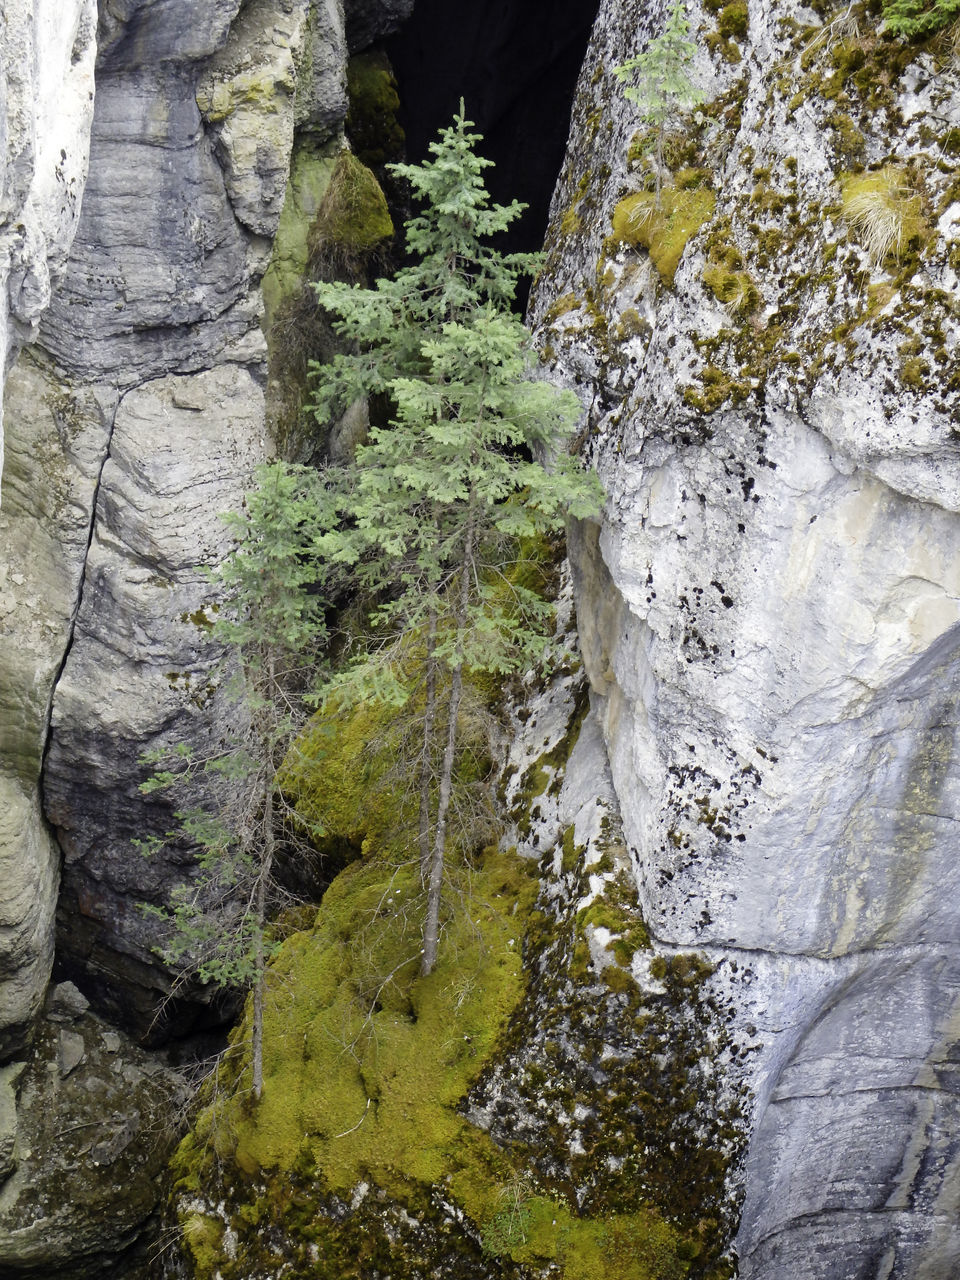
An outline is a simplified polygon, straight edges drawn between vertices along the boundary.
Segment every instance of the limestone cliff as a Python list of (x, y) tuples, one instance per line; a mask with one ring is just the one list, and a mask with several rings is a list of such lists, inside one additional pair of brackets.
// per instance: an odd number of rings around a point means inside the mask
[[(651, 137), (609, 70), (639, 49), (658, 21), (652, 5), (605, 3), (583, 74), (565, 171), (555, 200), (549, 265), (534, 308), (548, 370), (582, 391), (588, 412), (583, 438), (609, 493), (603, 528), (581, 530), (572, 545), (581, 636), (646, 922), (661, 947), (694, 948), (739, 967), (735, 1038), (753, 1047), (754, 1116), (739, 1248), (742, 1275), (777, 1280), (948, 1276), (960, 1260), (956, 1207), (960, 1173), (955, 1074), (958, 1004), (957, 827), (960, 799), (955, 710), (960, 684), (960, 615), (956, 144), (960, 83), (949, 49), (909, 47), (878, 30), (877, 10), (751, 3), (691, 9), (703, 103), (669, 133), (660, 201), (643, 171)], [(868, 240), (864, 204), (889, 218), (887, 245)]]
[[(0, 784), (0, 868), (5, 889), (0, 914), (0, 984), (3, 1012), (0, 1016), (0, 1053), (19, 1042), (41, 999), (52, 959), (57, 854), (42, 825), (36, 791), (53, 670), (43, 653), (66, 640), (65, 605), (73, 593), (79, 544), (85, 543), (87, 518), (83, 509), (94, 467), (82, 443), (77, 452), (76, 487), (61, 474), (43, 475), (43, 464), (74, 444), (48, 437), (25, 449), (14, 442), (4, 462), (3, 426), (0, 417), (0, 459), (4, 489), (24, 498), (32, 525), (23, 539), (10, 526), (7, 507), (0, 519), (4, 555), (0, 573)], [(3, 154), (4, 178), (0, 217), (0, 338), (5, 370), (22, 344), (35, 335), (37, 324), (51, 297), (51, 283), (62, 270), (75, 230), (86, 178), (93, 103), (96, 12), (93, 0), (37, 2), (8, 4), (4, 12), (4, 51), (0, 106), (0, 150)], [(56, 571), (28, 583), (29, 559), (49, 554), (56, 559)], [(5, 1028), (15, 1027), (12, 1039), (5, 1041)]]
[[(4, 474), (3, 741), (2, 856), (13, 868), (5, 880), (2, 1042), (7, 1053), (22, 1041), (49, 974), (59, 853), (38, 805), (41, 762), (46, 816), (66, 857), (60, 895), (61, 956), (123, 1023), (144, 1032), (169, 981), (151, 949), (156, 939), (135, 906), (141, 898), (162, 897), (169, 872), (161, 861), (144, 868), (129, 843), (149, 822), (139, 790), (141, 753), (155, 743), (216, 733), (219, 701), (207, 675), (216, 657), (202, 628), (203, 607), (213, 603), (204, 573), (228, 545), (217, 513), (237, 506), (255, 464), (269, 454), (264, 395), (267, 363), (259, 285), (270, 259), (295, 152), (316, 170), (314, 202), (333, 166), (346, 110), (347, 37), (341, 5), (303, 0), (248, 4), (227, 0), (203, 6), (130, 2), (102, 7), (98, 34), (91, 5), (79, 6), (71, 27), (37, 4), (34, 26), (23, 17), (23, 67), (35, 58), (43, 73), (8, 93), (10, 191), (20, 196), (10, 215), (32, 247), (11, 279), (11, 303), (21, 336), (43, 316), (38, 343), (13, 371), (7, 387), (8, 459)], [(399, 13), (358, 4), (354, 18), (368, 38), (389, 29)], [(64, 270), (52, 300), (47, 279), (47, 256)], [(62, 53), (69, 71), (63, 88), (55, 82)], [(95, 45), (97, 94), (91, 129), (93, 56)], [(18, 55), (9, 22), (6, 49)], [(91, 100), (75, 107), (80, 84)], [(63, 186), (62, 209), (49, 204)]]
[[(212, 598), (203, 567), (217, 562), (228, 542), (218, 513), (238, 506), (254, 466), (271, 452), (265, 417), (266, 356), (260, 282), (269, 263), (295, 151), (306, 151), (327, 178), (342, 139), (349, 37), (340, 0), (210, 0), (129, 0), (97, 6), (92, 0), (35, 0), (3, 7), (0, 125), (6, 168), (0, 220), (1, 325), (7, 364), (26, 340), (34, 343), (9, 370), (5, 389), (6, 441), (0, 547), (0, 1059), (21, 1056), (34, 1033), (43, 1052), (51, 1036), (37, 1017), (52, 969), (55, 910), (59, 909), (61, 961), (116, 1022), (147, 1038), (171, 979), (152, 949), (156, 938), (137, 903), (163, 894), (184, 853), (145, 864), (130, 841), (158, 818), (138, 791), (141, 752), (160, 741), (205, 741), (223, 721), (222, 698), (208, 674), (217, 657), (203, 624)], [(64, 1103), (55, 1066), (48, 1075), (39, 1058), (37, 1070), (5, 1079), (0, 1133), (4, 1177), (19, 1160), (22, 1168), (4, 1187), (0, 1239), (5, 1274), (89, 1274), (132, 1242), (158, 1194), (137, 1182), (136, 1202), (108, 1204), (114, 1169), (44, 1234), (30, 1230), (32, 1188), (65, 1167), (80, 1176), (86, 1146), (55, 1154), (57, 1133), (47, 1133), (48, 1169), (32, 1166), (23, 1124), (18, 1155), (13, 1097), (37, 1113)], [(132, 1048), (107, 1071), (92, 1048), (100, 1032), (92, 1030), (85, 1051), (60, 1072), (114, 1108), (125, 1075), (138, 1070)], [(367, 39), (389, 30), (404, 6), (356, 3), (354, 15)], [(133, 1163), (156, 1166), (156, 1136), (134, 1125)]]
[[(418, 1276), (456, 1261), (466, 1276), (569, 1274), (727, 1275), (732, 1232), (743, 1276), (761, 1280), (938, 1280), (960, 1270), (956, 837), (960, 786), (955, 740), (960, 671), (958, 274), (960, 74), (947, 44), (907, 45), (880, 31), (878, 6), (709, 1), (689, 6), (702, 103), (669, 129), (658, 182), (650, 167), (655, 140), (610, 73), (661, 26), (662, 5), (604, 0), (581, 80), (533, 314), (546, 376), (580, 390), (586, 412), (579, 447), (597, 465), (609, 496), (602, 525), (572, 529), (569, 544), (589, 701), (572, 666), (548, 690), (525, 689), (503, 786), (520, 852), (540, 859), (538, 897), (513, 868), (490, 875), (491, 910), (476, 972), (510, 989), (492, 1011), (453, 973), (432, 1013), (465, 1019), (455, 1055), (445, 1032), (401, 1051), (452, 1095), (436, 1133), (408, 1114), (365, 1157), (384, 1177), (374, 1189), (330, 1146), (362, 1114), (361, 1084), (347, 1080), (348, 1122), (293, 1093), (299, 1112), (238, 1116), (231, 1176), (189, 1162), (194, 1262), (237, 1267), (237, 1231), (282, 1247), (311, 1275), (320, 1231), (334, 1260), (367, 1257)], [(6, 378), (0, 582), (0, 1059), (19, 1055), (37, 1024), (36, 1062), (0, 1073), (0, 1175), (22, 1165), (0, 1194), (0, 1260), (12, 1273), (100, 1274), (142, 1228), (154, 1169), (120, 1110), (125, 1082), (140, 1088), (152, 1065), (77, 1008), (67, 1033), (35, 1020), (49, 977), (58, 900), (61, 957), (102, 1010), (146, 1038), (169, 981), (137, 902), (163, 896), (184, 852), (143, 863), (130, 840), (162, 819), (139, 794), (141, 752), (157, 744), (216, 735), (226, 712), (204, 623), (212, 597), (203, 571), (227, 545), (216, 512), (237, 505), (251, 468), (272, 450), (263, 297), (273, 318), (296, 297), (347, 112), (346, 56), (410, 15), (411, 0), (110, 0), (96, 17), (92, 0), (7, 0), (0, 122), (7, 174), (0, 214), (0, 324), (6, 356), (36, 338)], [(67, 1135), (66, 1155), (36, 1195), (54, 1203), (58, 1167), (81, 1186), (89, 1154), (137, 1175), (134, 1197), (97, 1237), (103, 1197), (44, 1232), (32, 1230), (30, 1143)], [(336, 916), (286, 950), (281, 971), (303, 982), (304, 1053), (280, 1064), (295, 1080), (316, 1078), (329, 1046), (307, 1044), (311, 947)], [(86, 1089), (118, 1116), (89, 1146), (46, 1123), (47, 1080), (74, 1124)], [(308, 1127), (324, 1143), (327, 1218), (318, 1226), (314, 1174), (298, 1144)], [(520, 892), (527, 914), (527, 994), (514, 959), (521, 932), (507, 890)], [(349, 915), (352, 893), (383, 891), (353, 878), (330, 906)], [(176, 1030), (205, 1015), (196, 1005), (167, 1011)], [(12, 1112), (18, 1088), (25, 1122), (18, 1153)], [(405, 1142), (417, 1168), (390, 1164)], [(502, 1208), (510, 1188), (526, 1219)]]

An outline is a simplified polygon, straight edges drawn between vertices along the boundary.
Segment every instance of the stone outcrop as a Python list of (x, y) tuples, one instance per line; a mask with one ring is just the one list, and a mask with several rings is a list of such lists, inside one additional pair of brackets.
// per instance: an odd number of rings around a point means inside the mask
[(156, 1243), (138, 1244), (144, 1224), (157, 1209), (162, 1169), (176, 1135), (176, 1120), (188, 1097), (184, 1080), (88, 1011), (77, 990), (64, 983), (52, 989), (47, 1016), (40, 1020), (30, 1060), (0, 1069), (0, 1170), (5, 1180), (0, 1191), (0, 1272), (10, 1280), (57, 1276), (58, 1280), (85, 1280), (93, 1276), (146, 1280), (156, 1275)]
[[(956, 311), (956, 164), (941, 139), (960, 119), (960, 83), (951, 61), (906, 48), (852, 11), (828, 25), (792, 5), (692, 12), (698, 51), (693, 71), (706, 99), (669, 137), (661, 203), (645, 191), (643, 125), (609, 71), (640, 48), (656, 17), (644, 4), (604, 4), (583, 76), (536, 316), (551, 376), (581, 389), (589, 412), (585, 436), (609, 494), (602, 529), (580, 529), (572, 543), (580, 631), (647, 925), (660, 946), (695, 948), (749, 976), (736, 994), (736, 1038), (752, 1050), (753, 1126), (739, 1245), (742, 1276), (766, 1280), (845, 1280), (952, 1275), (960, 1255), (954, 1203), (960, 1170), (955, 1073), (960, 962), (956, 837), (960, 800), (955, 708), (960, 687), (960, 603)], [(850, 195), (862, 190), (894, 220), (894, 252), (871, 247)]]
[[(26, 369), (9, 397), (7, 413), (15, 419), (4, 450), (4, 428), (0, 415), (0, 465), (3, 492), (12, 496), (0, 509), (0, 540), (4, 562), (0, 570), (0, 880), (4, 884), (0, 918), (0, 1060), (18, 1048), (27, 1036), (51, 970), (58, 853), (43, 824), (36, 784), (44, 745), (52, 685), (62, 657), (88, 532), (84, 493), (89, 501), (102, 442), (100, 425), (87, 434), (43, 398), (60, 392)], [(0, 216), (0, 381), (21, 346), (32, 338), (66, 259), (76, 228), (85, 181), (94, 98), (95, 0), (25, 0), (4, 6), (4, 52), (0, 84), (0, 145), (4, 170)], [(24, 413), (23, 392), (35, 379), (36, 398)]]
[(395, 32), (414, 10), (414, 0), (345, 0), (346, 34), (351, 52), (362, 51), (374, 41)]
[(255, 465), (269, 455), (263, 394), (266, 366), (259, 285), (279, 222), (297, 129), (334, 143), (345, 107), (343, 18), (337, 7), (298, 1), (240, 6), (236, 1), (209, 6), (198, 24), (188, 5), (136, 6), (101, 48), (90, 179), (68, 274), (44, 320), (41, 337), (59, 367), (79, 382), (107, 382), (121, 393), (108, 454), (102, 469), (76, 622), (56, 695), (44, 786), (47, 811), (65, 856), (60, 905), (60, 955), (66, 971), (80, 975), (104, 1009), (142, 1035), (156, 1033), (155, 1008), (171, 980), (154, 953), (159, 927), (141, 915), (139, 901), (164, 901), (171, 881), (183, 875), (184, 852), (173, 849), (144, 861), (130, 842), (175, 824), (137, 791), (148, 771), (139, 761), (145, 749), (185, 741), (197, 747), (221, 732), (233, 713), (212, 672), (221, 653), (208, 636), (214, 595), (204, 573), (230, 545), (218, 513), (239, 507)]
[[(14, 0), (4, 8), (4, 54), (0, 85), (0, 148), (4, 173), (3, 194), (0, 200), (0, 345), (5, 369), (21, 345), (33, 337), (42, 312), (51, 300), (51, 283), (62, 270), (75, 230), (85, 183), (94, 97), (94, 61), (96, 50), (96, 0)], [(0, 428), (0, 470), (3, 462), (3, 440)]]
[[(59, 863), (64, 858), (61, 959), (115, 1015), (145, 1035), (169, 979), (152, 949), (158, 938), (136, 903), (162, 897), (169, 878), (182, 876), (182, 853), (145, 864), (129, 842), (160, 818), (136, 789), (145, 774), (138, 757), (153, 744), (214, 734), (226, 711), (208, 676), (219, 654), (198, 620), (213, 598), (204, 574), (229, 545), (218, 512), (237, 507), (255, 465), (270, 454), (264, 408), (266, 357), (259, 283), (270, 259), (295, 146), (335, 152), (346, 107), (344, 18), (340, 4), (287, 0), (278, 5), (221, 0), (206, 6), (129, 0), (104, 7), (99, 28), (93, 126), (94, 5), (35, 5), (36, 19), (8, 16), (7, 47), (42, 66), (40, 81), (20, 83), (8, 65), (9, 215), (33, 246), (21, 253), (16, 338), (30, 337), (44, 313), (35, 357), (14, 369), (7, 390), (9, 448), (3, 479), (4, 562), (0, 601), (3, 722), (0, 767), (0, 861), (5, 869), (0, 941), (0, 1055), (22, 1045), (49, 975)], [(59, 266), (62, 278), (51, 300), (48, 273)], [(55, 144), (58, 161), (44, 167)]]
[(139, 902), (165, 902), (171, 876), (181, 876), (182, 852), (143, 858), (132, 841), (175, 825), (168, 806), (157, 815), (138, 790), (150, 771), (139, 760), (146, 750), (188, 741), (198, 752), (237, 712), (220, 687), (223, 678), (215, 669), (221, 651), (207, 639), (217, 601), (203, 567), (217, 563), (229, 548), (228, 532), (216, 514), (241, 507), (244, 483), (263, 454), (263, 393), (246, 367), (224, 364), (204, 373), (151, 380), (127, 392), (119, 404), (98, 492), (93, 538), (86, 559), (81, 602), (66, 663), (57, 685), (44, 788), (47, 815), (65, 858), (59, 904), (59, 950), (62, 964), (84, 974), (88, 987), (118, 1020), (143, 1032), (152, 1024), (158, 999), (170, 986), (151, 949), (161, 941), (158, 927), (139, 915)]
[(3, 869), (2, 931), (0, 935), (0, 1048), (4, 1057), (23, 1043), (47, 982), (53, 955), (53, 924), (60, 854), (41, 816), (38, 782), (47, 742), (53, 691), (70, 639), (89, 540), (92, 506), (116, 408), (117, 393), (108, 387), (92, 387), (74, 393), (31, 357), (24, 356), (8, 377), (6, 389), (7, 445), (3, 476), (5, 499), (0, 515), (4, 563), (0, 573), (0, 713), (2, 760), (0, 771), (0, 863)]

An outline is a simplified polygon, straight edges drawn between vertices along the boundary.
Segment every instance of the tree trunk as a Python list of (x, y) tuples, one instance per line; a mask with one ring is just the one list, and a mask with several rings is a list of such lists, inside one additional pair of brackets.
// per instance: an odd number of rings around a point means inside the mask
[(430, 799), (432, 740), (435, 719), (437, 672), (435, 654), (437, 626), (436, 607), (432, 606), (429, 613), (426, 656), (426, 684), (423, 735), (423, 753), (421, 762), (419, 822), (419, 848), (421, 883), (426, 886), (430, 873), (431, 850), (430, 843)]
[(424, 928), (421, 972), (424, 977), (430, 974), (436, 962), (438, 945), (440, 904), (443, 880), (446, 824), (452, 790), (452, 776), (455, 758), (458, 716), (462, 690), (463, 662), (463, 631), (467, 624), (470, 594), (470, 582), (475, 570), (474, 564), (476, 527), (475, 496), (471, 494), (464, 549), (459, 596), (455, 621), (458, 637), (458, 657), (453, 668), (447, 720), (447, 733), (440, 778), (436, 824), (428, 887), (427, 906)]
[[(262, 837), (262, 846), (255, 900), (255, 947), (256, 977), (253, 990), (253, 1016), (251, 1053), (254, 1098), (260, 1100), (263, 1087), (263, 1032), (265, 969), (264, 935), (267, 901), (267, 889), (272, 871), (274, 852), (274, 832), (273, 789), (275, 772), (274, 765), (274, 733), (265, 727), (261, 730), (262, 776), (262, 817), (259, 829)], [(274, 656), (271, 652), (267, 664), (268, 696), (275, 700), (268, 703), (269, 710), (263, 714), (272, 715), (272, 709), (276, 704), (276, 678)]]

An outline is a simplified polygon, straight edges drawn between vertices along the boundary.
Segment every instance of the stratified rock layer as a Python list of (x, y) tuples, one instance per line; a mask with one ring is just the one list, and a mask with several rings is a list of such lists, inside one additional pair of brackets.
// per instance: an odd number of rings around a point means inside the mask
[[(960, 1262), (956, 1206), (960, 1164), (956, 1064), (960, 1051), (960, 925), (956, 845), (960, 800), (955, 710), (960, 689), (960, 535), (956, 279), (957, 171), (940, 138), (960, 117), (956, 68), (873, 33), (870, 19), (810, 28), (811, 11), (749, 4), (743, 13), (693, 11), (698, 51), (692, 71), (707, 100), (670, 135), (661, 214), (643, 169), (652, 141), (608, 69), (640, 49), (656, 18), (642, 4), (604, 4), (583, 78), (536, 316), (553, 377), (580, 387), (590, 408), (587, 435), (609, 495), (603, 525), (573, 538), (581, 635), (647, 922), (661, 944), (697, 948), (748, 973), (734, 1033), (753, 1053), (754, 1124), (739, 1245), (742, 1276), (763, 1280), (862, 1280), (954, 1275)], [(849, 201), (852, 169), (873, 162), (875, 187), (901, 229), (899, 251), (878, 262)]]
[(53, 953), (53, 923), (60, 855), (41, 816), (37, 784), (47, 740), (52, 693), (71, 633), (90, 532), (91, 510), (118, 397), (108, 388), (88, 388), (77, 394), (25, 355), (8, 377), (6, 389), (7, 447), (3, 478), (5, 500), (0, 516), (0, 536), (6, 557), (0, 571), (0, 858), (2, 893), (0, 950), (0, 1057), (23, 1044), (49, 976)]
[(150, 949), (161, 941), (156, 927), (138, 914), (138, 902), (166, 902), (170, 886), (183, 878), (183, 853), (141, 858), (132, 841), (155, 832), (158, 822), (138, 788), (151, 771), (139, 761), (146, 749), (188, 741), (199, 749), (235, 711), (220, 691), (220, 676), (211, 669), (220, 655), (207, 638), (216, 601), (203, 566), (218, 563), (229, 547), (228, 533), (216, 513), (240, 507), (244, 485), (262, 451), (263, 394), (247, 370), (225, 364), (205, 373), (146, 382), (122, 398), (99, 488), (93, 539), (86, 561), (83, 593), (72, 645), (57, 688), (45, 784), (46, 808), (65, 858), (60, 903), (60, 951), (63, 964), (84, 974), (103, 1007), (143, 1033), (152, 1025), (159, 995), (170, 988)]
[[(0, 743), (0, 863), (6, 870), (0, 895), (0, 1056), (21, 1044), (49, 976), (60, 852), (41, 813), (40, 772), (49, 817), (61, 834), (65, 868), (60, 914), (63, 964), (115, 1015), (144, 1035), (171, 980), (154, 951), (158, 933), (137, 908), (141, 899), (162, 900), (186, 855), (144, 863), (130, 841), (170, 820), (139, 794), (142, 752), (159, 743), (207, 740), (227, 714), (209, 673), (219, 654), (199, 620), (212, 595), (204, 574), (229, 545), (218, 513), (238, 506), (256, 464), (269, 455), (262, 388), (267, 376), (259, 284), (270, 259), (297, 135), (308, 135), (315, 154), (336, 150), (344, 110), (346, 43), (341, 6), (296, 0), (267, 4), (222, 0), (204, 6), (127, 0), (102, 13), (89, 178), (69, 262), (51, 303), (48, 288), (29, 315), (32, 325), (45, 305), (37, 364), (16, 369), (7, 392), (11, 444), (4, 476), (4, 563), (0, 603), (3, 718)], [(25, 26), (44, 68), (35, 119), (21, 110), (30, 93), (8, 98), (9, 137), (36, 127), (32, 146), (11, 162), (22, 213), (48, 214), (29, 182), (46, 172), (34, 156), (62, 146), (61, 178), (79, 192), (87, 168), (82, 131), (94, 104), (77, 111), (74, 98), (85, 73), (92, 92), (91, 6), (78, 6), (74, 68), (58, 98), (53, 84), (69, 16), (41, 3), (35, 28)], [(48, 235), (49, 255), (66, 257), (66, 202), (60, 238)], [(67, 146), (54, 124), (72, 110), (75, 140)]]

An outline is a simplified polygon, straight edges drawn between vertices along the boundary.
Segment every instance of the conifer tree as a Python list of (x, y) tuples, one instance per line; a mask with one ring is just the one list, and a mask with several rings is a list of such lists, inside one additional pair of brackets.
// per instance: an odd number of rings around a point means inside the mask
[[(328, 531), (317, 546), (323, 557), (351, 566), (357, 583), (379, 596), (372, 647), (329, 685), (327, 699), (350, 700), (376, 692), (402, 706), (422, 692), (419, 852), (427, 896), (421, 972), (429, 974), (436, 960), (444, 866), (464, 680), (471, 674), (507, 674), (541, 661), (546, 645), (543, 622), (549, 609), (536, 593), (509, 581), (506, 572), (518, 539), (561, 527), (567, 515), (586, 516), (599, 510), (600, 490), (595, 476), (585, 474), (563, 446), (581, 408), (575, 396), (530, 378), (530, 335), (510, 309), (519, 275), (534, 271), (539, 258), (528, 254), (501, 255), (485, 241), (506, 228), (524, 206), (491, 204), (481, 172), (490, 163), (478, 156), (463, 106), (430, 149), (434, 158), (421, 165), (395, 165), (425, 209), (407, 223), (407, 248), (413, 263), (371, 289), (334, 284), (316, 285), (318, 299), (351, 349), (321, 369), (314, 411), (323, 420), (363, 395), (382, 394), (393, 408), (390, 425), (372, 428), (350, 474), (350, 527)], [(423, 661), (416, 672), (389, 657), (395, 636), (422, 636)], [(435, 753), (440, 759), (435, 780), (429, 764)]]
[(614, 68), (614, 75), (628, 86), (624, 90), (625, 97), (637, 106), (640, 116), (653, 127), (656, 153), (656, 169), (655, 176), (658, 205), (665, 166), (664, 151), (667, 125), (678, 112), (690, 109), (703, 100), (704, 95), (691, 78), (690, 69), (697, 47), (689, 37), (689, 25), (684, 15), (683, 0), (673, 0), (663, 32), (651, 41), (646, 50)]
[(929, 37), (955, 21), (960, 15), (960, 0), (883, 0), (882, 13), (885, 26), (896, 35), (910, 39)]
[(174, 890), (169, 906), (147, 905), (143, 909), (172, 926), (160, 953), (177, 971), (223, 988), (252, 988), (251, 1052), (254, 1095), (262, 1091), (264, 977), (273, 948), (268, 933), (268, 901), (274, 890), (278, 811), (277, 772), (304, 719), (303, 692), (314, 677), (315, 659), (326, 638), (322, 597), (316, 590), (324, 568), (308, 552), (333, 516), (315, 472), (278, 463), (259, 468), (256, 489), (247, 496), (244, 510), (224, 517), (238, 541), (215, 575), (227, 599), (213, 626), (213, 636), (225, 644), (226, 656), (219, 673), (233, 706), (228, 732), (201, 755), (184, 744), (161, 748), (143, 758), (154, 770), (140, 789), (145, 793), (169, 791), (178, 805), (176, 830), (140, 844), (146, 853), (164, 844), (187, 845), (196, 854), (192, 874)]

